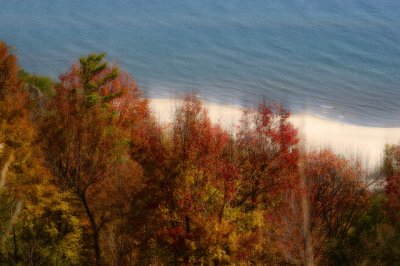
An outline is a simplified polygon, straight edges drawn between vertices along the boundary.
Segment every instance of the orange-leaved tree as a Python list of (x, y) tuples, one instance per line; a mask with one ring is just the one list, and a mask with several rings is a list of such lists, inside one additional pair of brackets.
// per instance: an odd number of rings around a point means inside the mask
[(264, 248), (266, 223), (265, 219), (271, 211), (279, 205), (281, 199), (291, 186), (297, 169), (297, 142), (296, 131), (288, 121), (289, 114), (278, 106), (260, 105), (259, 110), (245, 112), (236, 136), (230, 135), (218, 125), (212, 124), (205, 109), (196, 97), (188, 95), (183, 102), (182, 106), (177, 109), (170, 136), (163, 182), (164, 200), (162, 209), (163, 225), (159, 230), (160, 238), (172, 251), (175, 262), (192, 263), (208, 263), (221, 264), (242, 261), (256, 261), (265, 255)]
[[(141, 167), (130, 159), (130, 146), (132, 130), (149, 115), (147, 101), (142, 99), (136, 83), (129, 75), (120, 72), (116, 66), (111, 66), (102, 61), (104, 54), (91, 54), (86, 57), (82, 57), (79, 64), (73, 65), (69, 71), (60, 77), (60, 83), (56, 88), (56, 95), (48, 102), (48, 113), (42, 124), (42, 133), (48, 162), (60, 186), (73, 192), (81, 208), (85, 214), (88, 235), (92, 241), (91, 247), (94, 252), (94, 261), (96, 265), (102, 264), (101, 230), (116, 218), (129, 214), (130, 197), (140, 186)], [(121, 246), (124, 241), (119, 241), (112, 244), (114, 251), (119, 254), (119, 259), (131, 251), (127, 251), (125, 246)]]
[(363, 179), (363, 170), (358, 163), (349, 161), (329, 150), (311, 151), (301, 159), (300, 174), (304, 179), (304, 183), (298, 189), (294, 189), (287, 206), (281, 214), (283, 232), (286, 232), (285, 242), (287, 258), (293, 262), (308, 265), (312, 263), (325, 264), (324, 259), (327, 251), (328, 243), (337, 241), (346, 238), (350, 229), (366, 210), (368, 193), (366, 183)]
[(219, 261), (225, 261), (217, 254), (222, 254), (229, 240), (228, 235), (231, 228), (223, 218), (231, 202), (235, 184), (235, 171), (234, 166), (229, 164), (228, 147), (232, 144), (230, 136), (217, 125), (212, 124), (205, 109), (196, 97), (189, 95), (184, 100), (182, 104), (176, 111), (175, 118), (172, 124), (171, 132), (167, 133), (169, 140), (166, 144), (166, 150), (163, 178), (161, 182), (161, 188), (163, 192), (163, 200), (160, 210), (163, 222), (158, 231), (158, 235), (163, 245), (167, 246), (172, 254), (171, 261), (177, 263), (209, 263)]
[(44, 166), (43, 156), (37, 142), (38, 138), (37, 131), (30, 118), (30, 114), (28, 93), (24, 90), (23, 81), (19, 79), (16, 58), (9, 50), (5, 44), (0, 41), (0, 242), (0, 261), (8, 265), (24, 264), (28, 265), (43, 264), (66, 264), (75, 265), (80, 263), (81, 232), (79, 226), (79, 222), (73, 214), (72, 210), (66, 201), (67, 193), (61, 193), (52, 183), (52, 177)]
[(239, 190), (235, 198), (234, 205), (241, 208), (242, 229), (247, 231), (238, 241), (238, 246), (243, 246), (241, 257), (254, 261), (263, 261), (267, 263), (275, 263), (277, 248), (270, 233), (278, 229), (274, 227), (272, 219), (276, 214), (276, 210), (280, 209), (289, 190), (297, 184), (298, 141), (297, 131), (289, 121), (290, 113), (277, 104), (268, 104), (261, 102), (256, 110), (245, 110), (239, 124), (236, 135), (237, 161), (240, 177)]

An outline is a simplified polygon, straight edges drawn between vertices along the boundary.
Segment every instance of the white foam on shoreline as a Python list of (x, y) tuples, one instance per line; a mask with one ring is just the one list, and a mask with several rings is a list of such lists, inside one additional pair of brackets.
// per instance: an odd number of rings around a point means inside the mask
[[(349, 157), (361, 159), (364, 164), (369, 167), (375, 167), (381, 162), (384, 148), (386, 144), (400, 144), (400, 128), (384, 128), (360, 126), (344, 123), (340, 121), (330, 120), (307, 114), (295, 114), (290, 117), (290, 120), (299, 131), (299, 135), (302, 141), (308, 147), (320, 148), (329, 147), (334, 151)], [(234, 126), (237, 125), (242, 114), (243, 108), (235, 105), (222, 105), (203, 101), (204, 107), (208, 109), (210, 120), (215, 123), (220, 122), (224, 128), (234, 130)], [(155, 114), (156, 118), (162, 123), (170, 123), (176, 109), (180, 104), (182, 100), (174, 99), (150, 99), (150, 105)]]

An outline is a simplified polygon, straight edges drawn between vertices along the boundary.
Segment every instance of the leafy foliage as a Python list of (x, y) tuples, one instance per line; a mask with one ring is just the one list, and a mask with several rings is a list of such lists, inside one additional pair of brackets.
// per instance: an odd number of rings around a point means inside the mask
[(19, 70), (15, 58), (4, 43), (0, 43), (0, 265), (315, 265), (398, 265), (400, 260), (400, 147), (396, 145), (386, 147), (382, 171), (386, 187), (369, 188), (364, 180), (367, 174), (360, 165), (328, 150), (300, 150), (296, 129), (289, 122), (290, 114), (278, 105), (262, 102), (256, 110), (245, 110), (234, 134), (211, 122), (202, 102), (193, 95), (186, 96), (176, 111), (172, 124), (162, 125), (156, 122), (135, 81), (116, 66), (104, 61), (104, 53), (84, 56), (56, 81)]
[[(101, 229), (114, 219), (116, 213), (126, 212), (130, 194), (141, 181), (137, 179), (141, 174), (141, 167), (129, 158), (129, 137), (136, 121), (147, 117), (147, 102), (140, 99), (136, 83), (125, 74), (118, 75), (117, 67), (108, 67), (107, 63), (102, 62), (104, 54), (97, 55), (92, 54), (80, 59), (80, 64), (72, 67), (69, 72), (60, 77), (60, 83), (56, 88), (56, 96), (50, 99), (48, 105), (48, 116), (44, 118), (42, 126), (42, 133), (44, 137), (47, 159), (52, 171), (57, 178), (59, 186), (68, 190), (75, 195), (86, 215), (83, 222), (88, 225), (87, 232), (94, 241), (86, 248), (94, 250), (94, 261), (99, 265), (102, 261), (100, 238)], [(128, 198), (121, 199), (124, 195)]]
[(0, 43), (0, 167), (1, 171), (0, 190), (0, 224), (1, 228), (0, 261), (6, 264), (23, 265), (34, 265), (58, 263), (71, 265), (80, 263), (80, 252), (79, 248), (81, 243), (80, 222), (72, 211), (65, 195), (61, 193), (52, 183), (52, 178), (44, 166), (42, 153), (40, 148), (37, 144), (37, 131), (29, 116), (29, 99), (22, 82), (19, 78), (15, 56), (9, 54), (8, 49), (4, 43)]
[(39, 92), (47, 96), (48, 97), (53, 96), (55, 93), (54, 89), (55, 85), (55, 83), (52, 79), (47, 77), (29, 73), (23, 70), (19, 70), (18, 74), (20, 78), (24, 81), (27, 86), (31, 86), (39, 90)]

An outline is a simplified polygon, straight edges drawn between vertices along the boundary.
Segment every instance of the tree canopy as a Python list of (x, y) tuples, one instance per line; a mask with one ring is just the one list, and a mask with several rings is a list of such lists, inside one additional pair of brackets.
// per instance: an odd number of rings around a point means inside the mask
[(162, 125), (158, 122), (134, 79), (116, 65), (107, 62), (104, 54), (90, 54), (81, 58), (56, 80), (19, 70), (16, 57), (4, 43), (0, 42), (0, 265), (291, 265), (398, 265), (400, 261), (400, 145), (387, 146), (380, 173), (384, 185), (371, 187), (366, 181), (368, 174), (359, 162), (350, 160), (329, 150), (305, 149), (300, 146), (296, 128), (289, 122), (290, 113), (278, 104), (262, 102), (257, 108), (245, 110), (239, 123), (233, 132), (226, 131), (222, 125), (212, 122), (201, 100), (190, 94), (184, 97), (176, 110), (171, 123)]

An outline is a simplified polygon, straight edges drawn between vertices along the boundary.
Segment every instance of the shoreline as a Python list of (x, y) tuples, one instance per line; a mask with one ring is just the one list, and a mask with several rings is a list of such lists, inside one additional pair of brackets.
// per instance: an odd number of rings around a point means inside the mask
[[(400, 128), (389, 128), (371, 127), (355, 125), (333, 120), (321, 118), (316, 115), (306, 114), (291, 114), (289, 121), (298, 129), (301, 142), (308, 148), (324, 148), (329, 147), (335, 152), (351, 159), (359, 158), (363, 165), (371, 169), (378, 166), (382, 160), (384, 148), (386, 144), (400, 144)], [(220, 123), (227, 130), (234, 130), (235, 125), (237, 125), (244, 109), (243, 107), (235, 105), (225, 105), (209, 102), (202, 100), (204, 106), (208, 111), (210, 119), (213, 123)], [(154, 113), (159, 122), (164, 123), (171, 122), (175, 110), (179, 105), (182, 100), (178, 99), (166, 99), (148, 98), (150, 107)]]

